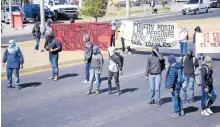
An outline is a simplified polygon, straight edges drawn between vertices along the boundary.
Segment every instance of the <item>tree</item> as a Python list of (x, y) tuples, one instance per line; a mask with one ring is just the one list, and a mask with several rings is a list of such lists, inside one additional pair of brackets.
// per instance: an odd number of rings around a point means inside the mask
[(96, 23), (99, 17), (103, 17), (106, 13), (107, 10), (108, 0), (85, 0), (84, 3), (84, 4), (81, 11), (83, 15), (88, 16), (92, 16), (93, 18), (94, 16)]

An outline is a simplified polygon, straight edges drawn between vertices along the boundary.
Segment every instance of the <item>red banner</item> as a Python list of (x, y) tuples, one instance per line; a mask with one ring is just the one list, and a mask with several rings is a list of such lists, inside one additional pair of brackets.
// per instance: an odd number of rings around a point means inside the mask
[(63, 48), (64, 51), (68, 51), (83, 50), (85, 49), (85, 42), (83, 41), (83, 37), (87, 32), (90, 36), (90, 41), (91, 41), (93, 45), (97, 45), (98, 46), (100, 50), (108, 50), (106, 49), (110, 46), (111, 40), (111, 35), (112, 33), (111, 28), (111, 24), (109, 23), (79, 23), (75, 24), (53, 24), (52, 26), (52, 30), (57, 40), (61, 41)]

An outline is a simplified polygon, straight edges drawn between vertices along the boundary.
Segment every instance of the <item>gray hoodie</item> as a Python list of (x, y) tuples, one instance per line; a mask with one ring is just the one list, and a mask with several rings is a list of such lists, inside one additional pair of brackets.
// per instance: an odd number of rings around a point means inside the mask
[(90, 43), (90, 38), (88, 34), (85, 34), (83, 40), (84, 38), (85, 43), (86, 41), (85, 48), (84, 57), (84, 61), (88, 62), (86, 63), (91, 63), (93, 48), (93, 46), (91, 42)]
[(101, 54), (100, 55), (99, 50), (97, 46), (94, 46), (93, 49), (93, 53), (91, 62), (90, 69), (99, 69), (99, 72), (102, 72), (103, 66), (103, 58)]

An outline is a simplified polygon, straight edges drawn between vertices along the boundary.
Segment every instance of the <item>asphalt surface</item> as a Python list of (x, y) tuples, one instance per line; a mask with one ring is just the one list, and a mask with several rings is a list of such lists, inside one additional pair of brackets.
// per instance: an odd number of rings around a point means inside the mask
[[(209, 117), (200, 115), (201, 110), (200, 105), (200, 100), (201, 96), (200, 87), (195, 86), (195, 90), (196, 102), (192, 104), (185, 104), (184, 108), (186, 115), (178, 118), (170, 118), (169, 116), (173, 111), (173, 104), (169, 90), (165, 89), (164, 85), (165, 75), (164, 71), (161, 87), (161, 100), (163, 104), (159, 107), (147, 104), (150, 98), (150, 90), (148, 81), (144, 79), (144, 73), (146, 61), (146, 58), (149, 53), (143, 52), (139, 52), (132, 55), (125, 55), (124, 70), (123, 68), (124, 74), (120, 77), (120, 81), (122, 93), (121, 96), (111, 95), (107, 95), (107, 67), (109, 61), (105, 60), (104, 70), (102, 74), (101, 95), (84, 95), (88, 91), (87, 84), (80, 83), (84, 78), (84, 65), (77, 65), (60, 69), (60, 80), (55, 82), (47, 79), (51, 74), (51, 71), (46, 71), (21, 77), (21, 85), (24, 87), (20, 90), (16, 89), (9, 89), (5, 88), (7, 84), (6, 80), (1, 80), (2, 86), (1, 90), (2, 94), (2, 127), (136, 127), (140, 127), (144, 126), (153, 127), (158, 127), (162, 126), (167, 127), (212, 127), (220, 125), (220, 101), (218, 98), (211, 109), (212, 109), (215, 114)], [(214, 83), (217, 93), (220, 89), (220, 68), (218, 67), (220, 58), (214, 60)], [(178, 52), (174, 50), (170, 51), (163, 50), (162, 52), (166, 59), (169, 54), (173, 54), (178, 56)], [(115, 86), (114, 81), (112, 86)]]
[[(158, 17), (150, 18), (143, 18), (131, 19), (134, 21), (149, 23), (163, 22), (166, 21), (182, 20), (197, 19), (211, 18), (215, 18), (220, 17), (220, 9), (216, 9), (212, 8), (209, 13), (202, 13), (198, 15), (195, 15), (191, 14), (183, 16), (182, 14), (168, 15), (160, 16), (157, 18)], [(31, 34), (26, 34), (25, 35), (11, 36), (3, 37), (1, 38), (1, 42), (2, 44), (9, 43), (7, 42), (11, 39), (15, 39), (18, 42), (28, 41), (33, 40), (33, 38)], [(120, 21), (119, 24), (120, 26)]]

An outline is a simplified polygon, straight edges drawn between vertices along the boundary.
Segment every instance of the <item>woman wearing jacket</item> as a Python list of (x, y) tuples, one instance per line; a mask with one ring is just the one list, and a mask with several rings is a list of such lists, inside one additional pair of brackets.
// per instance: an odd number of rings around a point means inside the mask
[(23, 67), (24, 59), (21, 51), (19, 47), (17, 47), (15, 43), (16, 43), (15, 40), (10, 40), (9, 42), (9, 46), (4, 53), (3, 60), (2, 59), (3, 67), (5, 67), (5, 63), (7, 62), (6, 70), (7, 74), (8, 84), (8, 88), (12, 88), (12, 74), (14, 71), (15, 79), (15, 87), (18, 87), (19, 89), (18, 83), (19, 85), (19, 72), (20, 68), (22, 69)]

